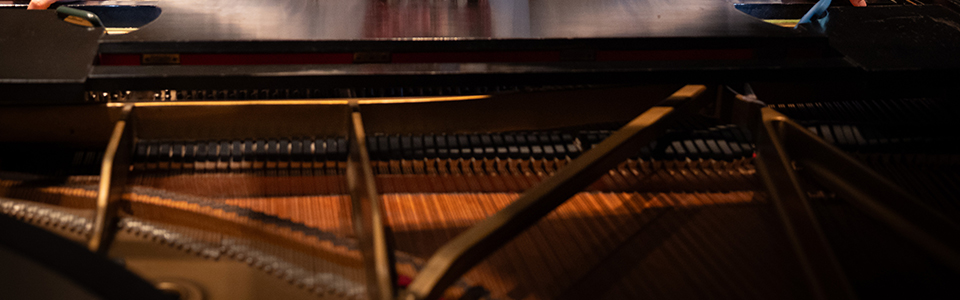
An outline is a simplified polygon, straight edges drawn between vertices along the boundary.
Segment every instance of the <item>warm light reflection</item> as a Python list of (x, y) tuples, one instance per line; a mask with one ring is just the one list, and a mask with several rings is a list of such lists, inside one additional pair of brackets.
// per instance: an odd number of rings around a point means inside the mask
[[(173, 107), (196, 106), (254, 106), (258, 105), (271, 106), (300, 105), (348, 105), (351, 101), (355, 101), (362, 105), (381, 104), (416, 103), (442, 102), (476, 100), (488, 98), (491, 95), (474, 95), (470, 96), (423, 97), (374, 98), (328, 99), (279, 100), (219, 101), (176, 101), (154, 102), (133, 102), (134, 107)], [(122, 107), (129, 103), (117, 102), (107, 103), (107, 107)]]

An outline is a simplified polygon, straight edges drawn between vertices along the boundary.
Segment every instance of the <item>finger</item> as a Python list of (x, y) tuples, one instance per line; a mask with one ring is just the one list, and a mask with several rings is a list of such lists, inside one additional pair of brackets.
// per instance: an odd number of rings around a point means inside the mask
[(29, 4), (27, 9), (36, 10), (42, 9), (46, 9), (53, 3), (57, 1), (58, 0), (31, 0)]
[(865, 0), (850, 0), (850, 1), (853, 5), (854, 6), (859, 7), (863, 7), (867, 6), (867, 2), (866, 4)]

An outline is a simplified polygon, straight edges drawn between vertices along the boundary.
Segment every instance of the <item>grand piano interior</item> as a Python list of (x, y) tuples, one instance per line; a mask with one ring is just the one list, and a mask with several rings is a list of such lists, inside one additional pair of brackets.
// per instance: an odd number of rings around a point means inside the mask
[(744, 0), (206, 0), (82, 1), (54, 4), (95, 13), (103, 26), (76, 25), (91, 20), (62, 10), (26, 10), (27, 0), (0, 0), (0, 266), (0, 298), (9, 299), (752, 299), (957, 298), (960, 293), (960, 164), (959, 137), (960, 19), (957, 0), (868, 0), (865, 8), (838, 0), (808, 22), (800, 20), (816, 6), (812, 1)]

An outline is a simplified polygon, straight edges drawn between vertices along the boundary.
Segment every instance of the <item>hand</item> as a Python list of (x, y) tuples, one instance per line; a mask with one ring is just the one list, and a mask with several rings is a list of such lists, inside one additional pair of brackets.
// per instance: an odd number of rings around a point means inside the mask
[(31, 0), (29, 4), (27, 9), (36, 10), (46, 9), (52, 4), (58, 0)]
[(867, 2), (866, 4), (865, 0), (850, 0), (850, 2), (854, 5), (852, 6), (859, 7), (863, 7), (867, 6)]

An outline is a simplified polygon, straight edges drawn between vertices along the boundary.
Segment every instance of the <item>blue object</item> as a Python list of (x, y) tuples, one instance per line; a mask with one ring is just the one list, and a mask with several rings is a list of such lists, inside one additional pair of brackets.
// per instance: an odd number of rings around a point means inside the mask
[(832, 0), (820, 0), (798, 21), (797, 28), (802, 24), (807, 24), (814, 20), (818, 20), (826, 17), (827, 13), (827, 8), (831, 5)]

